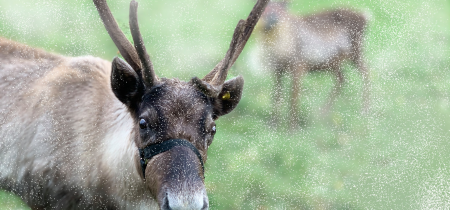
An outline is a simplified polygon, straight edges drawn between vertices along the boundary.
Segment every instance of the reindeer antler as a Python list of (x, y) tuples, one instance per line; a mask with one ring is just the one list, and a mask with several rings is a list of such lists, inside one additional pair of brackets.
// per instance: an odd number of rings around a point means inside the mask
[[(138, 25), (137, 14), (137, 8), (138, 4), (133, 0), (130, 4), (130, 28), (135, 44), (134, 48), (119, 28), (105, 0), (93, 0), (107, 31), (122, 55), (134, 70), (143, 77), (145, 85), (149, 88), (159, 81), (158, 80), (155, 73), (149, 56), (145, 48)], [(240, 20), (236, 27), (228, 50), (225, 56), (216, 66), (216, 67), (201, 80), (197, 78), (192, 79), (195, 84), (212, 96), (216, 96), (220, 93), (222, 86), (226, 79), (228, 71), (234, 63), (242, 51), (269, 0), (258, 0), (246, 20)]]
[[(261, 15), (269, 1), (270, 0), (259, 0), (253, 8), (246, 20), (240, 20), (235, 28), (233, 36), (231, 41), (230, 46), (224, 58), (216, 65), (214, 69), (203, 78), (201, 83), (198, 79), (194, 78), (194, 82), (203, 89), (209, 90), (207, 91), (216, 95), (221, 91), (221, 87), (225, 81), (227, 76), (228, 71), (234, 63), (242, 51), (252, 32)], [(208, 85), (213, 86), (212, 91), (210, 86)], [(210, 85), (205, 84), (206, 81)]]
[(96, 7), (107, 31), (113, 41), (119, 50), (120, 53), (128, 63), (137, 73), (143, 77), (145, 85), (149, 87), (153, 86), (158, 80), (154, 72), (152, 64), (146, 50), (139, 30), (137, 18), (137, 3), (133, 0), (130, 4), (130, 12), (129, 16), (130, 20), (130, 29), (135, 43), (135, 47), (130, 43), (118, 26), (105, 0), (93, 0)]
[(135, 49), (136, 49), (143, 66), (143, 78), (145, 83), (147, 87), (150, 87), (154, 85), (158, 80), (155, 74), (152, 63), (144, 45), (141, 34), (139, 29), (137, 15), (137, 10), (138, 4), (136, 1), (132, 0), (130, 4), (130, 10), (129, 19), (130, 28), (133, 39), (135, 45)]
[(118, 49), (121, 54), (134, 70), (136, 71), (141, 69), (141, 63), (137, 54), (134, 48), (119, 28), (105, 0), (93, 0), (104, 25), (108, 33)]

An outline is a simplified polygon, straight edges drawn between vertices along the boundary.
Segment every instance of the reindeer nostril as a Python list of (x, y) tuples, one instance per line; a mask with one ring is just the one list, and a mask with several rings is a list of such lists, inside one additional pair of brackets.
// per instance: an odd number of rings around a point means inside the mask
[(204, 199), (203, 206), (201, 210), (208, 210), (209, 207), (208, 202), (206, 199)]
[(164, 199), (164, 201), (161, 207), (161, 210), (171, 210), (170, 205), (169, 207), (168, 193), (166, 193), (166, 195)]

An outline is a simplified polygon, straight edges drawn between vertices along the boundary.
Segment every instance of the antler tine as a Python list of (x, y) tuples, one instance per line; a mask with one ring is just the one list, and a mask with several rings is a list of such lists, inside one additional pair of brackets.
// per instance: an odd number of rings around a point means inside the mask
[(140, 59), (142, 63), (143, 69), (142, 75), (144, 80), (145, 85), (148, 87), (152, 87), (158, 80), (154, 71), (152, 63), (149, 56), (147, 52), (138, 26), (137, 11), (138, 4), (136, 1), (132, 0), (130, 4), (130, 9), (129, 20), (130, 28), (136, 50)]
[(137, 73), (140, 73), (141, 69), (141, 63), (135, 49), (125, 36), (118, 26), (105, 0), (93, 0), (94, 3), (102, 20), (103, 23), (111, 38), (117, 47), (119, 51), (124, 58)]
[(220, 86), (225, 82), (229, 68), (232, 66), (242, 51), (252, 32), (261, 15), (269, 0), (259, 0), (253, 8), (246, 20), (240, 20), (236, 27), (231, 41), (230, 46), (225, 56), (216, 66), (212, 71), (205, 76), (202, 80), (207, 82), (214, 86)]

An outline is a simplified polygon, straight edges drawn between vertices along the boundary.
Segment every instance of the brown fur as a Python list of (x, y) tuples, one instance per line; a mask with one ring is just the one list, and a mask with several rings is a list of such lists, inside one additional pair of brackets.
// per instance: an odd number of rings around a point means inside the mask
[[(227, 72), (242, 50), (268, 0), (259, 0), (247, 19), (239, 22), (224, 61), (227, 65), (223, 66), (221, 61), (207, 76), (213, 78), (200, 80), (196, 77), (187, 83), (174, 79), (157, 78), (142, 42), (137, 24), (137, 2), (131, 1), (132, 35), (140, 45), (136, 46), (137, 53), (115, 24), (105, 0), (93, 0), (104, 23), (113, 40), (127, 61), (115, 58), (112, 63), (90, 56), (73, 58), (56, 55), (2, 38), (0, 38), (0, 89), (0, 99), (0, 187), (15, 193), (34, 209), (209, 209), (209, 204), (200, 160), (207, 161), (207, 148), (211, 145), (215, 132), (215, 119), (232, 111), (241, 99), (244, 81), (241, 76), (225, 81)], [(143, 177), (138, 149), (172, 139), (182, 139), (190, 142), (200, 153), (201, 159), (188, 147), (176, 146), (149, 159)], [(148, 63), (138, 61), (148, 59)]]
[[(106, 201), (102, 204), (93, 202), (97, 196), (105, 197), (104, 188), (109, 180), (107, 172), (101, 175), (95, 172), (102, 169), (102, 161), (94, 161), (102, 158), (88, 150), (104, 150), (101, 140), (105, 138), (105, 132), (95, 125), (106, 128), (114, 125), (110, 118), (117, 110), (124, 109), (123, 105), (117, 102), (109, 89), (109, 63), (100, 59), (91, 57), (69, 58), (51, 54), (35, 49), (1, 38), (0, 43), (1, 48), (8, 51), (3, 51), (0, 58), (1, 78), (12, 78), (11, 83), (2, 85), (1, 90), (10, 93), (1, 96), (2, 119), (0, 128), (1, 144), (0, 154), (2, 158), (0, 177), (2, 181), (2, 187), (15, 192), (34, 208), (42, 208), (49, 206), (60, 208), (70, 208), (78, 201), (80, 206), (98, 208), (118, 205), (109, 198), (102, 198)], [(85, 187), (80, 185), (80, 179), (87, 179)], [(88, 165), (83, 164), (87, 161), (92, 163)], [(101, 177), (91, 177), (95, 174)]]
[[(12, 83), (3, 87), (15, 93), (2, 95), (2, 121), (0, 133), (2, 139), (0, 152), (3, 161), (1, 177), (3, 187), (16, 193), (32, 206), (37, 207), (78, 208), (99, 208), (127, 206), (128, 205), (115, 200), (107, 194), (122, 194), (122, 192), (108, 192), (113, 185), (133, 186), (137, 190), (128, 196), (133, 200), (144, 195), (145, 188), (136, 170), (126, 172), (122, 178), (128, 179), (134, 177), (138, 179), (131, 183), (123, 179), (120, 184), (112, 180), (121, 179), (110, 172), (114, 159), (105, 159), (101, 153), (109, 145), (106, 129), (120, 125), (125, 117), (132, 123), (130, 115), (126, 113), (126, 107), (115, 98), (109, 87), (109, 62), (94, 57), (68, 58), (46, 53), (3, 39), (0, 46), (8, 49), (9, 54), (2, 54), (1, 62), (3, 79), (15, 74), (13, 82), (22, 81), (23, 87)], [(164, 134), (159, 139), (181, 138), (189, 140), (199, 149), (205, 161), (207, 145), (203, 143), (197, 123), (191, 123), (202, 116), (205, 105), (197, 97), (201, 93), (188, 83), (175, 80), (166, 79), (162, 86), (167, 87), (166, 94), (154, 105), (162, 109), (161, 115), (167, 120)], [(144, 144), (137, 139), (129, 143), (135, 153), (124, 162), (134, 166), (121, 168), (138, 169), (137, 148), (145, 146), (149, 141)], [(25, 51), (35, 56), (15, 57)], [(197, 156), (191, 154), (193, 162), (198, 162)], [(206, 118), (212, 123), (212, 113)], [(149, 177), (157, 176), (157, 174), (150, 172)], [(85, 185), (80, 185), (80, 180), (85, 180)], [(16, 153), (24, 154), (18, 159)], [(15, 61), (24, 65), (15, 66)], [(132, 195), (142, 191), (142, 195)], [(133, 129), (130, 136), (135, 136)], [(26, 74), (27, 69), (32, 72)]]
[[(15, 93), (1, 96), (2, 106), (2, 123), (0, 129), (1, 143), (0, 154), (3, 160), (8, 160), (1, 164), (1, 187), (19, 195), (27, 203), (36, 208), (120, 208), (139, 205), (154, 206), (158, 191), (156, 186), (161, 186), (168, 178), (159, 174), (158, 159), (164, 167), (164, 171), (169, 171), (170, 153), (161, 154), (149, 163), (147, 177), (161, 177), (156, 184), (151, 178), (147, 180), (147, 186), (152, 186), (152, 193), (144, 193), (147, 188), (141, 180), (137, 149), (164, 139), (180, 138), (191, 141), (199, 150), (205, 162), (207, 148), (214, 137), (202, 132), (202, 126), (213, 124), (212, 100), (205, 96), (189, 83), (173, 79), (162, 79), (161, 90), (165, 93), (156, 98), (152, 98), (153, 102), (143, 102), (140, 118), (149, 114), (151, 108), (159, 109), (159, 113), (153, 116), (164, 121), (164, 127), (155, 139), (144, 139), (136, 138), (139, 129), (126, 107), (117, 100), (111, 91), (109, 80), (110, 62), (91, 57), (69, 58), (42, 52), (2, 38), (0, 46), (8, 49), (9, 54), (3, 54), (0, 59), (2, 77), (7, 78), (15, 75), (10, 85), (1, 86)], [(124, 126), (131, 128), (128, 135), (130, 139), (122, 139), (128, 147), (129, 157), (122, 157), (114, 151), (114, 142), (110, 142), (115, 130)], [(182, 159), (196, 164), (194, 171), (198, 171), (199, 161), (192, 151), (182, 150), (186, 158)], [(25, 51), (36, 56), (30, 57), (15, 56)], [(24, 86), (14, 87), (16, 81), (23, 81)], [(172, 165), (184, 165), (184, 162), (172, 161)], [(116, 196), (124, 196), (123, 200), (116, 200)], [(201, 117), (205, 125), (199, 124)], [(141, 198), (148, 199), (142, 204)], [(179, 186), (172, 182), (171, 187)], [(15, 65), (15, 61), (24, 65)], [(19, 159), (16, 154), (23, 154)], [(38, 62), (38, 67), (32, 66)], [(108, 159), (114, 156), (118, 159)], [(130, 188), (135, 190), (128, 192)]]
[[(157, 77), (144, 46), (137, 21), (137, 2), (130, 1), (130, 27), (135, 46), (131, 44), (119, 29), (105, 0), (93, 0), (99, 14), (112, 39), (125, 59), (115, 58), (111, 63), (91, 56), (73, 58), (50, 54), (0, 37), (0, 91), (4, 93), (0, 97), (0, 187), (15, 193), (34, 209), (209, 209), (209, 203), (205, 187), (201, 160), (206, 161), (208, 148), (211, 144), (216, 131), (214, 120), (232, 111), (241, 99), (244, 81), (241, 76), (225, 81), (228, 71), (243, 49), (268, 0), (258, 0), (247, 19), (239, 21), (225, 58), (202, 80), (195, 77), (189, 82)], [(189, 142), (196, 148), (192, 150), (184, 146), (176, 146), (147, 160), (141, 160), (138, 151), (170, 139), (181, 139)], [(143, 175), (142, 170), (141, 161), (147, 164)], [(195, 154), (198, 149), (200, 158)]]

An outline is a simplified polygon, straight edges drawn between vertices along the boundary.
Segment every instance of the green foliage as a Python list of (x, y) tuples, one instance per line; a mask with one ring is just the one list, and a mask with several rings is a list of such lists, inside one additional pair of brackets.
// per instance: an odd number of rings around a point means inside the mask
[[(303, 14), (334, 6), (351, 6), (366, 12), (370, 17), (365, 53), (371, 76), (371, 112), (366, 116), (361, 115), (362, 81), (357, 71), (349, 65), (345, 69), (346, 84), (329, 116), (321, 116), (319, 111), (333, 85), (332, 77), (325, 73), (313, 73), (308, 75), (303, 82), (300, 110), (304, 124), (295, 132), (287, 132), (284, 120), (279, 130), (272, 130), (269, 125), (273, 81), (270, 72), (262, 69), (255, 54), (256, 41), (252, 38), (231, 71), (232, 75), (243, 75), (246, 81), (243, 98), (236, 110), (217, 121), (218, 132), (210, 149), (206, 169), (206, 181), (211, 209), (427, 209), (448, 208), (450, 177), (448, 170), (450, 146), (448, 139), (450, 127), (450, 69), (450, 44), (449, 3), (443, 0), (415, 1), (324, 1), (292, 1), (291, 12)], [(237, 21), (247, 16), (254, 1), (202, 1), (198, 0), (188, 1), (175, 0), (171, 1), (140, 1), (139, 18), (144, 40), (158, 75), (186, 80), (194, 76), (204, 76), (224, 56)], [(90, 54), (110, 60), (118, 54), (100, 21), (91, 1), (65, 1), (47, 0), (36, 3), (30, 0), (17, 3), (0, 1), (0, 35), (66, 55), (76, 56)], [(123, 30), (127, 30), (128, 0), (110, 1), (110, 6)], [(10, 208), (9, 194), (3, 192), (0, 196), (0, 206)], [(289, 85), (285, 85), (284, 101), (289, 99)], [(287, 118), (287, 102), (281, 113)]]

